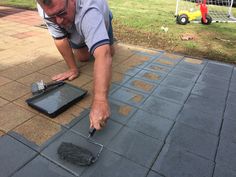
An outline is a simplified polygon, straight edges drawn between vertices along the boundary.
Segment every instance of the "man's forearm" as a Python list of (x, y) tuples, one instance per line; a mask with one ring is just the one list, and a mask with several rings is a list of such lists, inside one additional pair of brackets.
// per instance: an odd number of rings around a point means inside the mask
[(110, 49), (109, 45), (105, 45), (96, 49), (94, 55), (95, 55), (94, 72), (94, 100), (101, 101), (105, 101), (108, 99), (108, 95), (111, 78), (111, 74), (112, 74), (111, 70), (112, 66), (112, 58), (110, 53)]
[(73, 53), (73, 52), (70, 46), (67, 38), (62, 38), (64, 39), (54, 40), (56, 46), (58, 50), (61, 54), (63, 57), (69, 68), (70, 69), (76, 69), (77, 71), (77, 68)]

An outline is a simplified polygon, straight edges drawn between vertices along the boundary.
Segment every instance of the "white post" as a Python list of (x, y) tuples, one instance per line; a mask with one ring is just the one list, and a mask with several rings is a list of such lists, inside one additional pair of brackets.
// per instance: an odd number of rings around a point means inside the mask
[(176, 0), (176, 9), (175, 16), (179, 15), (178, 14), (178, 12), (179, 2), (181, 0)]

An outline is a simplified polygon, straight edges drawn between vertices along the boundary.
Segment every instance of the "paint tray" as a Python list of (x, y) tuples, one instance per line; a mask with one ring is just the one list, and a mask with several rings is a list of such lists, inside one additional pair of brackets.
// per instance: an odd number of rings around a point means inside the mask
[(46, 115), (52, 118), (56, 117), (58, 115), (82, 99), (87, 93), (87, 91), (80, 88), (67, 83), (64, 84), (60, 86), (56, 87), (55, 87), (42, 93), (42, 94), (35, 96), (26, 100), (26, 103), (33, 108)]

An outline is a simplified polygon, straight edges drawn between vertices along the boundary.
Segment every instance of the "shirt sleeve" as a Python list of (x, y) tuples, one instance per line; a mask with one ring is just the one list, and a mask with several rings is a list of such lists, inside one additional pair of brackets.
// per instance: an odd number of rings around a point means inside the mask
[(68, 36), (67, 32), (62, 28), (52, 22), (49, 21), (45, 19), (44, 18), (43, 10), (39, 4), (37, 4), (37, 6), (38, 12), (40, 16), (44, 21), (47, 26), (49, 32), (51, 36), (55, 39), (60, 39), (64, 38)]
[(85, 42), (91, 54), (93, 54), (96, 48), (103, 45), (108, 44), (110, 44), (110, 42), (104, 18), (102, 14), (98, 10), (94, 8), (95, 9), (91, 9), (85, 13), (84, 17), (82, 18), (81, 27), (82, 34), (84, 37)]

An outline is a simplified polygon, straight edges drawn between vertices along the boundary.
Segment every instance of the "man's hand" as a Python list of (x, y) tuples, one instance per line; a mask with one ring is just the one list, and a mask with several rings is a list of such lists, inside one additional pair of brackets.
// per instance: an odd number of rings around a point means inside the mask
[(78, 77), (79, 74), (78, 69), (71, 69), (63, 73), (61, 73), (53, 77), (52, 76), (52, 80), (57, 81), (62, 81), (68, 79), (68, 80), (72, 80)]
[(93, 100), (92, 108), (90, 114), (90, 128), (96, 128), (94, 129), (98, 130), (102, 129), (105, 125), (110, 115), (110, 109), (109, 105), (108, 100), (100, 101), (102, 100)]

